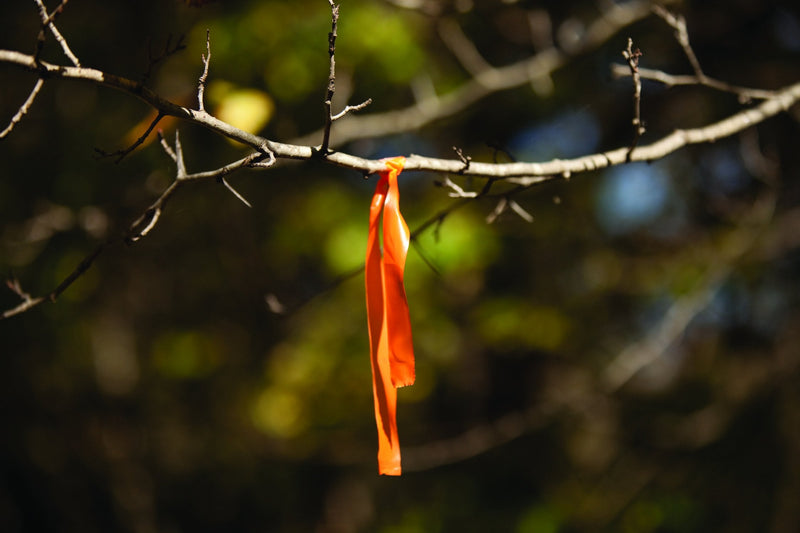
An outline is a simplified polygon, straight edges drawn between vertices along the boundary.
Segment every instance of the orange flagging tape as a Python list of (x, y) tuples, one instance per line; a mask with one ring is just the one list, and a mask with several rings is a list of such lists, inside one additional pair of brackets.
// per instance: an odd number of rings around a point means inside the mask
[[(382, 171), (370, 206), (369, 227), (365, 267), (366, 293), (375, 413), (379, 441), (378, 458), (379, 473), (387, 475), (401, 475), (401, 460), (396, 421), (397, 387), (412, 385), (415, 379), (414, 357), (408, 306), (403, 282), (404, 270), (409, 242), (409, 230), (399, 210), (399, 192), (397, 178), (404, 165), (405, 157), (397, 157), (386, 161), (386, 170)], [(379, 232), (381, 213), (383, 214), (383, 254), (380, 245)]]

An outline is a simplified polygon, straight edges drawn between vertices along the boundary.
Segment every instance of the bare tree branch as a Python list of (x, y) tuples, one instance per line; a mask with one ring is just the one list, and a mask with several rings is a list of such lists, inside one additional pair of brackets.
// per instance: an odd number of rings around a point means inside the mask
[[(461, 159), (444, 159), (412, 155), (406, 159), (405, 171), (429, 171), (508, 179), (514, 183), (527, 185), (565, 175), (591, 171), (631, 161), (649, 161), (658, 159), (687, 145), (712, 142), (739, 132), (788, 109), (800, 100), (800, 82), (776, 91), (775, 95), (755, 106), (737, 113), (718, 122), (702, 127), (676, 131), (648, 145), (639, 147), (628, 160), (626, 147), (567, 160), (555, 160), (539, 163), (489, 163), (472, 161), (466, 170)], [(0, 62), (16, 65), (47, 77), (79, 80), (120, 90), (141, 99), (163, 113), (201, 126), (254, 148), (263, 154), (265, 149), (273, 153), (276, 158), (309, 160), (315, 157), (314, 147), (272, 141), (234, 127), (202, 111), (189, 109), (166, 100), (151, 90), (131, 80), (84, 67), (57, 66), (46, 62), (37, 62), (33, 56), (14, 51), (0, 50)], [(342, 152), (327, 154), (326, 160), (335, 165), (368, 174), (377, 172), (384, 168), (384, 161), (367, 159)]]
[[(507, 182), (529, 187), (560, 177), (568, 178), (574, 173), (586, 172), (631, 161), (648, 161), (658, 159), (687, 145), (711, 142), (735, 134), (788, 109), (800, 100), (800, 82), (778, 91), (775, 96), (756, 106), (704, 127), (676, 131), (649, 145), (640, 147), (629, 157), (627, 147), (568, 160), (554, 160), (542, 163), (493, 163), (471, 162), (467, 169), (462, 160), (448, 160), (412, 155), (406, 159), (405, 169), (432, 171), (492, 178), (504, 178)], [(135, 84), (129, 80), (110, 76), (94, 70), (74, 67), (51, 68), (63, 77), (88, 80), (136, 94), (161, 110), (170, 110), (183, 118), (255, 147), (259, 150), (240, 160), (213, 171), (187, 175), (179, 142), (177, 142), (173, 158), (178, 166), (178, 177), (146, 211), (132, 225), (124, 238), (125, 242), (135, 242), (149, 232), (158, 221), (165, 203), (182, 183), (197, 179), (217, 178), (239, 169), (256, 166), (256, 162), (267, 154), (272, 162), (274, 157), (298, 159), (312, 159), (312, 148), (273, 142), (237, 129), (207, 114), (182, 108), (142, 89), (138, 94), (131, 89)], [(28, 310), (46, 301), (52, 301), (88, 268), (109, 242), (95, 250), (57, 289), (45, 297), (25, 301), (17, 307), (4, 313), (0, 318), (7, 318)], [(383, 169), (384, 163), (380, 160), (370, 160), (335, 151), (326, 158), (331, 163), (369, 173)], [(441, 221), (451, 212), (473, 198), (462, 198), (421, 226), (411, 235), (415, 239), (421, 231)], [(22, 60), (24, 65), (33, 65), (34, 57), (0, 49), (0, 62), (7, 59)], [(41, 63), (45, 69), (50, 68), (47, 64)]]
[[(206, 52), (202, 57), (204, 69), (198, 84), (198, 109), (190, 109), (166, 100), (142, 84), (94, 69), (81, 67), (75, 58), (72, 66), (56, 65), (39, 60), (38, 54), (29, 55), (14, 51), (0, 50), (0, 62), (18, 66), (39, 75), (39, 81), (4, 133), (10, 131), (30, 106), (46, 78), (72, 79), (116, 89), (141, 99), (157, 110), (157, 118), (151, 123), (147, 133), (128, 149), (119, 153), (123, 156), (138, 145), (163, 116), (174, 116), (250, 146), (254, 151), (245, 157), (215, 170), (189, 174), (186, 169), (182, 147), (177, 132), (174, 149), (161, 139), (163, 148), (176, 164), (176, 178), (162, 193), (128, 228), (124, 235), (101, 244), (90, 254), (47, 296), (33, 299), (16, 284), (22, 303), (1, 316), (6, 318), (27, 310), (45, 301), (52, 301), (88, 269), (96, 258), (108, 245), (118, 241), (133, 243), (149, 233), (158, 222), (168, 199), (184, 184), (198, 179), (216, 179), (247, 205), (251, 205), (224, 179), (227, 175), (243, 168), (270, 168), (280, 159), (310, 160), (321, 152), (312, 146), (277, 142), (243, 131), (212, 116), (204, 109), (203, 94), (210, 61), (210, 39), (207, 33)], [(632, 161), (649, 161), (658, 159), (687, 145), (711, 142), (744, 130), (788, 109), (800, 100), (800, 82), (766, 95), (761, 103), (707, 126), (676, 131), (646, 146), (635, 148), (642, 129), (638, 108), (639, 94), (635, 93), (634, 123), (637, 136), (631, 146), (567, 160), (499, 163), (476, 162), (454, 147), (458, 159), (441, 159), (410, 154), (406, 159), (405, 171), (429, 171), (489, 178), (480, 193), (469, 193), (448, 179), (445, 184), (458, 200), (418, 227), (411, 235), (412, 240), (428, 227), (437, 226), (451, 213), (478, 197), (487, 195), (491, 185), (499, 179), (518, 186), (514, 189), (498, 194), (500, 201), (488, 218), (490, 222), (509, 207), (527, 222), (533, 219), (511, 196), (543, 182)], [(462, 88), (441, 98), (432, 93), (416, 103), (417, 120), (426, 121), (455, 112), (491, 92), (515, 86), (537, 76), (547, 75), (566, 61), (566, 56), (554, 49), (548, 49), (528, 60), (508, 67), (496, 68), (480, 65), (472, 59), (468, 60), (476, 77)], [(326, 101), (326, 121), (322, 149), (327, 162), (368, 175), (384, 168), (384, 161), (363, 158), (342, 152), (328, 152), (333, 122), (350, 111), (363, 109), (369, 102), (347, 107), (337, 115), (331, 114), (331, 103), (335, 89), (335, 66), (334, 57), (338, 7), (330, 0), (332, 12), (332, 29), (329, 38), (331, 65)], [(584, 47), (599, 44), (618, 28), (642, 16), (639, 4), (633, 2), (616, 15), (603, 17), (590, 28)], [(632, 75), (641, 74), (644, 69), (638, 69), (638, 57), (630, 41), (625, 54)], [(407, 110), (359, 118), (386, 122), (389, 118), (416, 113)], [(40, 0), (35, 0), (42, 8), (43, 25), (52, 25), (52, 15), (48, 16)], [(454, 51), (466, 57), (463, 46), (465, 38), (453, 45)], [(699, 84), (708, 85), (708, 78), (698, 70)], [(380, 134), (361, 128), (364, 136)], [(388, 121), (396, 129), (397, 121)]]

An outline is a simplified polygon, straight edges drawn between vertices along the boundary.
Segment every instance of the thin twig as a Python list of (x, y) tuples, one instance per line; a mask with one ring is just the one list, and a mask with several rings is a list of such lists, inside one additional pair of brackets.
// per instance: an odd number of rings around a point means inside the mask
[(334, 121), (338, 120), (343, 117), (349, 113), (354, 111), (358, 111), (362, 110), (372, 103), (372, 98), (368, 98), (368, 99), (361, 103), (354, 106), (348, 105), (339, 113), (331, 117), (331, 120)]
[(149, 41), (148, 42), (148, 65), (146, 70), (142, 76), (140, 83), (145, 84), (149, 79), (155, 66), (169, 57), (186, 48), (184, 42), (185, 36), (180, 34), (174, 46), (172, 46), (172, 35), (168, 35), (166, 42), (162, 51), (155, 55), (153, 53)]
[(476, 77), (482, 73), (493, 68), (483, 57), (477, 49), (472, 41), (465, 35), (457, 22), (451, 18), (442, 18), (437, 27), (439, 36), (453, 54), (458, 60), (467, 72)]
[(144, 133), (135, 141), (129, 147), (112, 152), (106, 152), (96, 147), (94, 151), (102, 157), (111, 157), (118, 156), (114, 163), (119, 163), (125, 157), (133, 151), (143, 143), (161, 119), (165, 116), (162, 111), (158, 111), (157, 115), (151, 122)]
[[(43, 27), (49, 29), (52, 34), (61, 47), (64, 54), (72, 63), (76, 67), (81, 67), (79, 60), (71, 50), (64, 38), (56, 27), (53, 21), (55, 17), (62, 12), (67, 2), (65, 1), (61, 3), (53, 14), (48, 14), (46, 8), (41, 0), (34, 0), (38, 7)], [(37, 50), (41, 50), (41, 44), (43, 44), (44, 34), (42, 30), (39, 37), (39, 45), (37, 45)]]
[(508, 202), (508, 206), (521, 218), (530, 224), (534, 221), (534, 217), (514, 200), (509, 198)]
[(45, 302), (55, 302), (60, 295), (79, 278), (88, 271), (97, 257), (104, 251), (106, 247), (114, 243), (116, 240), (110, 240), (100, 244), (78, 264), (56, 288), (46, 295), (41, 297), (31, 298), (29, 294), (22, 291), (17, 281), (17, 288), (13, 287), (12, 284), (7, 284), (11, 290), (18, 294), (22, 298), (22, 302), (14, 308), (4, 311), (0, 316), (0, 320), (12, 317), (25, 312)]
[(654, 12), (675, 30), (675, 37), (688, 59), (697, 78), (702, 80), (706, 78), (699, 61), (691, 46), (685, 19), (682, 15), (674, 15), (662, 6), (656, 4), (652, 8)]
[(211, 56), (210, 45), (210, 29), (207, 29), (206, 42), (206, 53), (201, 55), (202, 62), (204, 67), (203, 72), (199, 79), (198, 84), (197, 99), (198, 97), (198, 109), (201, 113), (205, 113), (204, 100), (204, 94), (208, 73)]
[(645, 132), (645, 128), (640, 114), (641, 94), (641, 81), (639, 73), (639, 60), (642, 55), (640, 49), (633, 50), (633, 41), (628, 37), (627, 48), (621, 53), (628, 63), (634, 87), (633, 98), (633, 115), (632, 122), (634, 130), (634, 135), (630, 146), (626, 155), (626, 161), (630, 161), (632, 153), (637, 145), (640, 138)]
[(506, 197), (502, 197), (498, 202), (496, 206), (492, 212), (486, 217), (486, 224), (493, 224), (502, 213), (507, 209), (508, 205), (508, 200)]
[(43, 23), (46, 24), (54, 23), (56, 18), (63, 13), (65, 7), (69, 0), (62, 0), (59, 6), (54, 9)]
[(24, 300), (18, 305), (13, 308), (7, 310), (0, 314), (0, 320), (6, 319), (24, 313), (46, 301), (49, 301), (44, 297), (37, 297)]
[(178, 160), (176, 154), (172, 148), (168, 143), (165, 138), (162, 131), (159, 129), (158, 134), (160, 144), (166, 153), (176, 164)]
[[(752, 99), (763, 100), (776, 96), (776, 91), (737, 86), (706, 76), (701, 79), (695, 75), (674, 75), (658, 70), (639, 67), (638, 71), (641, 79), (647, 79), (661, 83), (668, 87), (697, 85), (737, 95), (743, 103)], [(617, 64), (613, 64), (611, 68), (613, 77), (623, 77), (631, 74), (628, 66)]]
[(478, 195), (478, 193), (473, 191), (466, 191), (461, 187), (450, 179), (449, 177), (445, 177), (444, 181), (436, 182), (436, 184), (449, 189), (448, 196), (452, 198), (476, 198)]
[(331, 11), (331, 30), (328, 35), (329, 73), (324, 102), (325, 120), (323, 134), (323, 140), (319, 151), (323, 156), (327, 155), (330, 141), (330, 135), (332, 124), (334, 120), (332, 113), (332, 102), (335, 91), (335, 43), (337, 36), (337, 29), (339, 13), (339, 5), (335, 4), (333, 0), (329, 0)]
[(43, 85), (44, 81), (41, 77), (36, 82), (25, 102), (20, 107), (16, 113), (12, 118), (9, 124), (0, 134), (0, 139), (1, 139), (7, 136), (21, 120), (25, 114), (29, 111)]

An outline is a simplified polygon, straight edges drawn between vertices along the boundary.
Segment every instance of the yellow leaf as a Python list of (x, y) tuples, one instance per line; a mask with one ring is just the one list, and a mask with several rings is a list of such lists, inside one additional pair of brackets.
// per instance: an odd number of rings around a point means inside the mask
[(271, 118), (274, 111), (274, 103), (271, 97), (266, 93), (256, 89), (236, 88), (227, 82), (217, 82), (209, 87), (209, 97), (215, 104), (213, 114), (221, 120), (239, 129), (255, 134), (264, 128)]

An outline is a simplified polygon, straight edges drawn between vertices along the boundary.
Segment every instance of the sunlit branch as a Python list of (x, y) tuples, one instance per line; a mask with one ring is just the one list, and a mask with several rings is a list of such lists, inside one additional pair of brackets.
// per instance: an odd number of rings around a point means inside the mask
[[(739, 132), (787, 110), (800, 99), (800, 82), (777, 91), (775, 95), (754, 107), (746, 109), (708, 126), (676, 131), (648, 145), (638, 147), (628, 159), (628, 147), (566, 160), (555, 160), (544, 162), (489, 163), (472, 161), (467, 169), (461, 159), (444, 159), (412, 155), (406, 159), (405, 171), (427, 171), (460, 174), (479, 177), (510, 179), (513, 183), (527, 184), (546, 180), (552, 177), (591, 171), (631, 161), (652, 161), (665, 156), (685, 146), (716, 141)], [(142, 99), (161, 112), (199, 125), (247, 145), (263, 153), (265, 148), (273, 153), (276, 158), (310, 160), (315, 157), (314, 147), (272, 141), (234, 127), (204, 112), (183, 107), (171, 102), (133, 81), (93, 69), (53, 65), (45, 62), (36, 63), (34, 57), (14, 51), (0, 50), (0, 62), (16, 65), (52, 78), (76, 79), (121, 90)], [(379, 172), (384, 166), (383, 160), (368, 159), (341, 152), (327, 154), (327, 162), (365, 174)]]
[(20, 107), (10, 121), (8, 125), (0, 134), (0, 139), (6, 137), (22, 119), (25, 114), (29, 111), (43, 85), (44, 81), (41, 77), (36, 82), (25, 102)]
[(203, 71), (198, 81), (197, 97), (198, 103), (198, 111), (205, 112), (204, 97), (204, 93), (206, 85), (211, 57), (210, 40), (210, 30), (206, 30), (206, 53), (201, 55), (203, 66)]
[[(63, 1), (52, 14), (48, 14), (46, 8), (41, 0), (34, 0), (38, 8), (43, 27), (49, 29), (52, 34), (61, 47), (64, 54), (72, 63), (76, 67), (80, 67), (80, 62), (68, 45), (65, 39), (56, 27), (54, 23), (55, 17), (62, 12), (67, 1)], [(40, 35), (40, 43), (43, 43), (43, 31)]]

